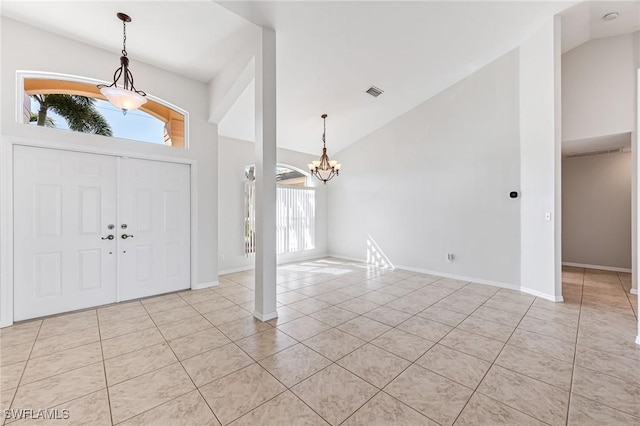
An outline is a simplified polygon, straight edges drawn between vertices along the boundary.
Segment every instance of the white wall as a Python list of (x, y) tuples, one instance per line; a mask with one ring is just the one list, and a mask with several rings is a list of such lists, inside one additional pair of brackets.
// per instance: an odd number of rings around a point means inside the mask
[(208, 283), (216, 281), (218, 273), (217, 254), (217, 127), (208, 123), (208, 89), (206, 84), (138, 62), (131, 56), (131, 67), (138, 88), (189, 111), (189, 150), (183, 150), (170, 147), (106, 137), (25, 125), (16, 121), (16, 70), (26, 70), (62, 73), (105, 80), (110, 80), (119, 62), (119, 51), (109, 52), (2, 17), (1, 22), (1, 74), (0, 87), (2, 92), (1, 107), (1, 126), (2, 144), (7, 145), (9, 137), (15, 139), (60, 142), (80, 147), (88, 146), (97, 149), (114, 149), (144, 154), (197, 159), (198, 182), (197, 218), (198, 222), (198, 259), (197, 282)]
[[(233, 271), (254, 268), (254, 259), (244, 257), (244, 171), (246, 166), (255, 163), (255, 143), (237, 140), (219, 136), (218, 166), (219, 178), (218, 182), (219, 206), (218, 224), (219, 232), (218, 248), (219, 254), (219, 268), (221, 274)], [(291, 262), (297, 259), (327, 255), (327, 194), (326, 187), (313, 178), (312, 183), (316, 189), (316, 249), (293, 254), (282, 255), (278, 256), (278, 263)], [(307, 164), (318, 157), (306, 154), (284, 149), (278, 149), (277, 156), (277, 163), (287, 164), (307, 171)]]
[[(332, 153), (330, 139), (328, 145), (330, 157), (343, 163), (340, 176), (329, 182), (329, 253), (359, 259), (367, 258), (368, 242), (371, 238), (394, 265), (516, 286), (520, 280), (520, 200), (511, 200), (508, 195), (511, 190), (519, 190), (520, 174), (518, 95), (518, 51), (513, 51), (338, 153)], [(446, 259), (448, 251), (456, 257), (450, 264)]]
[(563, 159), (562, 181), (563, 207), (563, 262), (631, 269), (631, 153), (616, 153)]
[(561, 187), (560, 96), (560, 36), (559, 20), (555, 18), (544, 25), (526, 42), (520, 47), (520, 151), (522, 200), (521, 205), (521, 285), (523, 290), (550, 299), (561, 300)]
[(638, 50), (637, 40), (639, 32), (631, 34), (592, 40), (562, 55), (562, 141), (569, 141), (605, 135), (630, 132), (634, 130), (636, 73)]

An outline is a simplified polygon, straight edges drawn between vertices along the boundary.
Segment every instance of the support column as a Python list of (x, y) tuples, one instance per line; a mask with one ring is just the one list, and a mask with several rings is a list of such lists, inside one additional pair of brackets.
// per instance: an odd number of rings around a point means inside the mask
[(276, 140), (276, 36), (273, 30), (262, 28), (261, 35), (255, 58), (255, 142), (256, 234), (255, 277), (255, 305), (254, 316), (263, 322), (277, 317), (276, 304)]

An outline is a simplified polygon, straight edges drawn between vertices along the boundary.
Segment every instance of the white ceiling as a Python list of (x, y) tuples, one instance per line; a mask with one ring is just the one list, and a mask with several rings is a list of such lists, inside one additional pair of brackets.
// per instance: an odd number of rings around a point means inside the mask
[[(278, 128), (278, 143), (281, 147), (317, 154), (321, 151), (322, 122), (320, 115), (327, 112), (327, 148), (334, 154), (421, 103), (517, 46), (545, 21), (576, 2), (431, 2), (427, 1), (417, 2), (250, 2), (235, 1), (219, 3), (256, 24), (275, 28), (277, 40)], [(249, 128), (250, 112), (238, 113), (240, 99), (229, 114), (220, 124), (222, 135), (229, 129)], [(386, 91), (375, 99), (364, 92), (372, 84)]]
[(122, 48), (122, 23), (116, 16), (116, 12), (124, 12), (131, 16), (132, 22), (127, 25), (127, 49), (134, 69), (136, 61), (145, 62), (207, 83), (233, 56), (235, 51), (257, 35), (258, 28), (244, 19), (215, 3), (209, 0), (191, 1), (178, 0), (170, 1), (90, 1), (22, 1), (1, 0), (1, 14), (51, 32), (63, 35), (118, 54)]
[[(127, 46), (132, 62), (141, 61), (205, 82), (211, 80), (258, 32), (258, 24), (276, 29), (278, 56), (278, 143), (281, 147), (317, 154), (321, 150), (322, 113), (327, 113), (327, 144), (331, 154), (341, 150), (519, 45), (546, 20), (577, 3), (560, 1), (500, 2), (419, 1), (405, 2), (382, 1), (330, 2), (276, 2), (151, 1), (14, 1), (2, 0), (2, 15), (114, 52), (121, 50), (121, 24), (114, 15), (121, 11), (131, 15), (134, 21), (127, 26)], [(253, 134), (253, 88), (250, 84), (221, 123), (221, 134), (250, 141)], [(372, 84), (386, 91), (376, 99), (363, 93)], [(610, 34), (596, 26), (602, 23), (594, 21), (588, 37), (604, 36)], [(602, 12), (589, 4), (589, 18)], [(627, 23), (626, 12), (616, 22)], [(620, 11), (630, 2), (621, 2)], [(575, 14), (584, 18), (584, 10)]]
[[(562, 53), (568, 51), (592, 39), (603, 38), (632, 33), (640, 29), (640, 1), (610, 1), (584, 2), (562, 12)], [(618, 18), (612, 21), (606, 21), (601, 18), (609, 12), (619, 12)]]

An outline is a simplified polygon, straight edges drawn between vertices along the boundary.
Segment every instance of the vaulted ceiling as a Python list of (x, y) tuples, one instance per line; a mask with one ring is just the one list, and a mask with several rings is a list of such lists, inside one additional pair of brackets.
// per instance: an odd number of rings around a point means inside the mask
[[(330, 151), (335, 153), (373, 131), (517, 46), (547, 20), (577, 3), (557, 1), (509, 2), (412, 1), (408, 2), (380, 1), (329, 2), (299, 1), (224, 2), (200, 1), (107, 1), (62, 2), (53, 1), (32, 2), (4, 0), (2, 4), (2, 15), (114, 52), (121, 50), (121, 24), (115, 17), (116, 12), (125, 12), (132, 16), (133, 22), (127, 26), (127, 47), (132, 61), (142, 61), (205, 82), (210, 81), (234, 57), (234, 53), (254, 38), (261, 24), (277, 31), (278, 146), (304, 152), (317, 153), (321, 146), (322, 122), (320, 115), (327, 112), (327, 140)], [(249, 140), (253, 134), (253, 86), (249, 85), (220, 124), (220, 134)], [(372, 84), (385, 91), (376, 99), (364, 92)]]
[[(516, 47), (547, 20), (576, 2), (459, 2), (455, 1), (391, 2), (260, 2), (224, 1), (220, 4), (256, 24), (275, 28), (277, 37), (278, 97), (278, 142), (279, 146), (317, 154), (321, 147), (322, 122), (320, 115), (327, 112), (327, 144), (330, 151), (336, 152), (363, 137)], [(248, 113), (239, 111), (251, 94), (245, 93), (221, 124), (221, 134), (240, 137), (251, 123), (240, 119)], [(375, 99), (364, 92), (373, 84), (385, 92)]]
[(122, 47), (122, 22), (116, 17), (116, 13), (123, 12), (131, 16), (132, 22), (127, 25), (127, 49), (134, 68), (136, 61), (144, 62), (207, 83), (232, 59), (235, 52), (257, 34), (258, 28), (250, 22), (212, 1), (187, 1), (183, 0), (163, 1), (59, 1), (51, 0), (47, 1), (3, 0), (0, 4), (1, 14), (45, 30), (119, 54)]

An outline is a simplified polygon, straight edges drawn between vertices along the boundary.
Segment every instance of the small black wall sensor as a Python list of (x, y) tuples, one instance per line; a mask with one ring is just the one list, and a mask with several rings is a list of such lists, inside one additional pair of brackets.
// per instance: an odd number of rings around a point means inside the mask
[(509, 193), (509, 197), (513, 199), (518, 198), (518, 192), (516, 191), (512, 191)]

